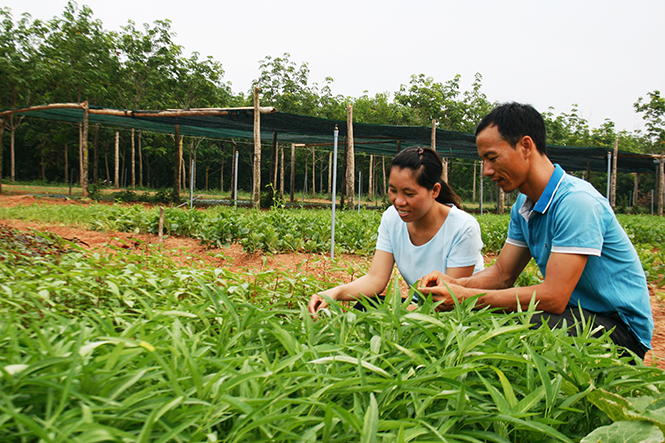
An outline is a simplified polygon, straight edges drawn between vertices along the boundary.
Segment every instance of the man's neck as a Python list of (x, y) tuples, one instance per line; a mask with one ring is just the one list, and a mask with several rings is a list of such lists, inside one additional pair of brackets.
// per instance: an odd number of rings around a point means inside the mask
[(527, 180), (520, 188), (520, 192), (524, 194), (533, 201), (536, 203), (544, 191), (553, 173), (555, 168), (547, 156), (543, 155), (537, 155), (533, 157)]

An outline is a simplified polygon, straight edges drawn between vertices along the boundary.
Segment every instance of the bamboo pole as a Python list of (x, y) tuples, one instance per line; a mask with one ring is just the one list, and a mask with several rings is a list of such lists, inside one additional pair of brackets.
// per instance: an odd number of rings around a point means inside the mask
[(253, 128), (254, 134), (254, 147), (253, 170), (253, 192), (252, 205), (254, 208), (258, 208), (260, 203), (261, 181), (260, 171), (261, 163), (261, 140), (260, 127), (259, 96), (260, 88), (256, 87), (255, 86), (253, 95), (254, 97), (254, 124)]
[(616, 193), (617, 171), (618, 147), (619, 139), (617, 138), (614, 145), (614, 152), (612, 162), (611, 190), (611, 207), (614, 208), (616, 207)]
[(505, 194), (503, 190), (504, 189), (498, 188), (497, 207), (497, 214), (502, 215), (500, 214), (504, 214), (505, 210)]
[(88, 145), (89, 123), (88, 106), (88, 102), (85, 102), (83, 123), (82, 144), (81, 143), (82, 155), (81, 184), (83, 197), (86, 198), (88, 197), (88, 177), (89, 156)]
[(382, 165), (383, 185), (382, 189), (384, 197), (386, 194), (386, 174), (385, 159), (385, 155), (382, 155)]
[[(119, 116), (132, 117), (178, 117), (195, 116), (218, 115), (229, 115), (240, 112), (247, 111), (256, 111), (256, 107), (235, 107), (233, 108), (197, 108), (182, 110), (176, 110), (174, 109), (161, 111), (147, 110), (123, 110), (103, 108), (89, 109), (90, 114)], [(83, 109), (88, 105), (84, 103), (54, 103), (56, 104), (41, 105), (9, 110), (0, 112), (0, 116), (54, 109)], [(272, 107), (259, 107), (258, 112), (267, 114), (277, 112), (276, 108)]]
[(473, 191), (472, 202), (475, 203), (476, 199), (476, 194), (477, 174), (477, 168), (478, 162), (476, 161), (474, 161), (473, 168), (474, 168), (473, 185)]
[(346, 162), (347, 166), (346, 171), (346, 187), (347, 207), (351, 209), (354, 207), (355, 182), (354, 178), (355, 172), (354, 135), (353, 137), (353, 107), (349, 104), (347, 107), (347, 126), (348, 146)]
[(115, 189), (119, 189), (120, 188), (119, 169), (119, 131), (115, 131), (115, 166), (114, 185)]

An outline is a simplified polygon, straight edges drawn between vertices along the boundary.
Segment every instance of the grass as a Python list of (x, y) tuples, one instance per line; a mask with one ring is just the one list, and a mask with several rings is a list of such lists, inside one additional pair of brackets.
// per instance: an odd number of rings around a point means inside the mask
[(52, 235), (3, 230), (0, 245), (0, 442), (193, 441), (199, 442), (316, 441), (434, 441), (469, 442), (578, 441), (593, 432), (643, 432), (662, 437), (665, 378), (659, 368), (629, 364), (607, 337), (595, 338), (583, 324), (577, 337), (570, 337), (561, 330), (529, 329), (528, 320), (533, 311), (507, 315), (474, 308), (472, 299), (456, 306), (453, 311), (442, 313), (424, 296), (417, 311), (408, 311), (394, 282), (389, 290), (386, 304), (360, 313), (335, 302), (314, 321), (304, 308), (309, 295), (339, 282), (320, 280), (304, 272), (284, 272), (268, 269), (240, 274), (203, 266), (181, 268), (154, 249), (140, 255), (121, 249), (110, 255), (90, 254)]

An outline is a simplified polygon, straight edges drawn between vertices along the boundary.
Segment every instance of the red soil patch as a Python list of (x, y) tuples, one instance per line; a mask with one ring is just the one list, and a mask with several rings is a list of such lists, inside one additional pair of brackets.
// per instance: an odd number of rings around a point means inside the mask
[[(32, 229), (51, 232), (70, 241), (77, 242), (87, 249), (113, 253), (114, 248), (130, 248), (138, 252), (150, 253), (148, 245), (154, 245), (176, 261), (189, 266), (213, 266), (228, 269), (235, 272), (268, 269), (278, 269), (297, 272), (310, 272), (322, 278), (347, 283), (358, 277), (360, 269), (367, 266), (369, 259), (352, 255), (344, 255), (338, 258), (336, 265), (326, 256), (313, 254), (297, 253), (268, 255), (248, 254), (242, 250), (241, 245), (233, 245), (228, 248), (207, 248), (194, 239), (188, 238), (166, 237), (160, 245), (156, 235), (93, 231), (56, 224), (0, 219), (0, 223), (24, 231)], [(651, 303), (655, 327), (652, 342), (653, 350), (646, 354), (645, 363), (649, 364), (654, 363), (660, 368), (665, 369), (665, 300), (665, 288), (650, 288)], [(0, 206), (8, 207), (29, 205), (35, 203), (65, 205), (75, 205), (88, 204), (78, 201), (59, 199), (37, 198), (25, 195), (0, 195)], [(487, 262), (496, 257), (486, 257)]]

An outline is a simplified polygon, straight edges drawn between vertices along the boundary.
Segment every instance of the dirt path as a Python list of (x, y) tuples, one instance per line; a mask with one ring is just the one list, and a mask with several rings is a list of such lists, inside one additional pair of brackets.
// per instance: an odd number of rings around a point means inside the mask
[[(209, 249), (199, 244), (197, 240), (188, 238), (167, 237), (159, 247), (165, 253), (185, 265), (195, 265), (223, 267), (235, 272), (248, 270), (279, 269), (290, 271), (310, 272), (346, 283), (359, 276), (358, 270), (367, 266), (368, 259), (353, 255), (342, 255), (334, 268), (329, 259), (321, 255), (300, 253), (265, 255), (244, 253), (240, 245), (233, 245), (229, 248)], [(99, 232), (55, 224), (0, 219), (0, 223), (24, 231), (32, 229), (51, 232), (68, 240), (77, 242), (87, 249), (111, 253), (116, 248), (130, 248), (139, 252), (147, 250), (147, 245), (159, 245), (157, 236), (145, 234), (134, 234), (119, 232)], [(655, 327), (652, 343), (653, 350), (648, 353), (645, 359), (647, 363), (655, 362), (660, 368), (665, 369), (665, 288), (656, 289), (650, 288), (652, 309)], [(61, 205), (82, 204), (74, 201), (53, 199), (38, 199), (23, 195), (0, 195), (0, 206), (28, 205), (38, 201), (43, 204), (56, 204)]]

